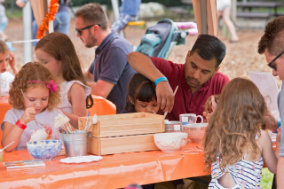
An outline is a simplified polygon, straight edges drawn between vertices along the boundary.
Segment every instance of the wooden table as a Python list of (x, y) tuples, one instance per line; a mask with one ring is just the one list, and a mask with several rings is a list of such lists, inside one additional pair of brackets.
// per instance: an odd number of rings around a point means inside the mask
[[(203, 152), (198, 148), (196, 144), (189, 144), (182, 150), (171, 153), (166, 153), (159, 151), (128, 153), (109, 155), (103, 156), (102, 160), (98, 162), (75, 164), (67, 164), (61, 163), (58, 161), (66, 156), (62, 156), (56, 157), (54, 160), (46, 161), (46, 167), (37, 167), (21, 169), (8, 170), (1, 163), (0, 168), (0, 188), (49, 188), (55, 189), (56, 188), (101, 188), (105, 189), (114, 188), (121, 188), (133, 183), (144, 184), (154, 183), (184, 178), (208, 175), (210, 174), (210, 170), (205, 170), (205, 166), (203, 158)], [(26, 150), (4, 153), (4, 157), (3, 161), (9, 161), (33, 159)]]

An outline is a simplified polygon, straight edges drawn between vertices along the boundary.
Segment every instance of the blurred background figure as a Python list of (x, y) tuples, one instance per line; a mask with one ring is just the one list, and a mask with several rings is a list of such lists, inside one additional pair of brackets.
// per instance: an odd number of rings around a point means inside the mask
[(112, 27), (112, 31), (118, 32), (118, 33), (125, 28), (125, 27), (128, 23), (128, 22), (137, 20), (139, 11), (140, 3), (141, 5), (141, 0), (123, 0), (122, 2), (119, 19), (118, 19), (113, 23)]
[(222, 18), (230, 33), (230, 38), (229, 42), (234, 43), (234, 42), (238, 42), (239, 39), (234, 25), (232, 21), (230, 15), (231, 17), (231, 0), (217, 0), (217, 5), (218, 17), (219, 19), (221, 15), (222, 17)]
[(8, 23), (8, 19), (6, 15), (6, 11), (4, 6), (3, 4), (5, 0), (0, 0), (0, 40), (7, 41), (8, 39), (7, 35), (4, 32), (6, 27)]
[[(71, 16), (68, 6), (68, 5), (70, 2), (70, 0), (59, 0), (59, 6), (58, 11), (55, 18), (53, 22), (54, 32), (58, 32), (63, 33), (67, 35), (69, 34), (69, 28), (70, 24)], [(36, 39), (37, 32), (38, 28), (34, 15), (32, 15), (32, 38), (35, 39)], [(17, 0), (16, 3), (16, 5), (22, 8), (24, 7), (27, 0)], [(36, 42), (34, 42), (34, 47), (36, 44)]]

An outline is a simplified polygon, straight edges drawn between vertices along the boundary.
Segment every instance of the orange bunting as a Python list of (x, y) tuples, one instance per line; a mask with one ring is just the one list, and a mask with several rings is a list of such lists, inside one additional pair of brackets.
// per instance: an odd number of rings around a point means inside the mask
[(44, 35), (44, 34), (49, 28), (49, 21), (53, 21), (54, 20), (59, 7), (59, 3), (57, 2), (60, 0), (51, 0), (50, 2), (49, 11), (47, 12), (45, 17), (43, 21), (39, 27), (38, 26), (37, 36), (35, 36), (39, 39), (41, 39)]

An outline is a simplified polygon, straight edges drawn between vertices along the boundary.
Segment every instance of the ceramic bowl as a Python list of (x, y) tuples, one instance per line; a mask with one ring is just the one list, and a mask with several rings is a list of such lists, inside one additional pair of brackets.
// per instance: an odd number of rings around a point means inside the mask
[(203, 140), (208, 123), (194, 123), (190, 124), (182, 125), (182, 131), (187, 133), (188, 135), (188, 140), (189, 138), (191, 142), (195, 143), (199, 143)]
[(154, 141), (157, 147), (161, 150), (165, 152), (171, 152), (176, 150), (180, 150), (186, 144), (187, 140), (187, 133), (181, 132), (175, 132), (171, 133), (162, 133), (154, 134)]
[(52, 159), (57, 156), (60, 151), (62, 147), (62, 141), (60, 140), (41, 140), (37, 141), (33, 141), (27, 142), (27, 147), (28, 151), (34, 158), (39, 159), (47, 160)]

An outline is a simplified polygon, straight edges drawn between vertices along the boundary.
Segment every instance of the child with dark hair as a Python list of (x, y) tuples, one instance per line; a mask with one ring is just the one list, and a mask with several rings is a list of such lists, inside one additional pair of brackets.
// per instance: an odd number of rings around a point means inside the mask
[(143, 76), (142, 74), (136, 73), (132, 78), (130, 81), (128, 88), (128, 92), (127, 99), (126, 108), (125, 108), (127, 112), (142, 112), (157, 113), (159, 109), (157, 105), (157, 101), (155, 89), (155, 84), (150, 80)]

